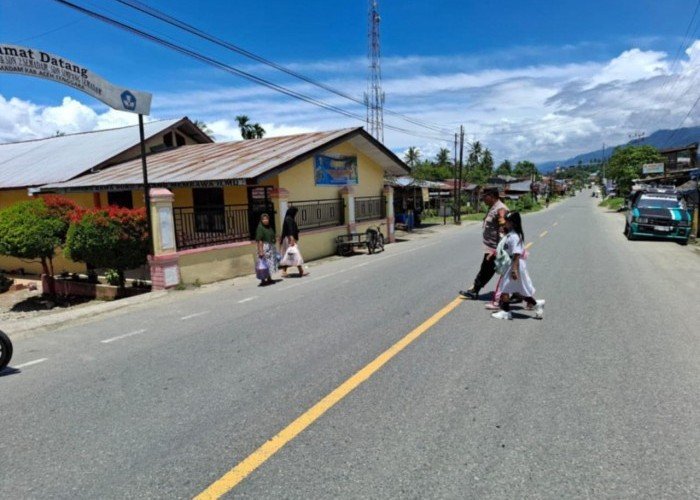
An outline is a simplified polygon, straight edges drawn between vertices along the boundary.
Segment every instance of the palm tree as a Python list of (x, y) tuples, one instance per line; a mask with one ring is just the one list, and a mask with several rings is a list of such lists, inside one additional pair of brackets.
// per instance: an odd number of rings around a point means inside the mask
[(253, 134), (255, 139), (262, 139), (266, 132), (264, 128), (258, 123), (256, 123), (252, 126), (253, 130)]
[(242, 139), (252, 139), (251, 133), (251, 129), (252, 125), (250, 123), (249, 117), (245, 115), (239, 115), (235, 117), (238, 124), (240, 131)]
[(494, 163), (492, 155), (489, 149), (486, 148), (483, 153), (481, 162), (480, 164), (481, 168), (488, 172), (490, 174), (493, 169)]
[(405, 152), (404, 159), (409, 166), (412, 167), (417, 163), (420, 157), (420, 150), (416, 147), (412, 146)]
[(446, 166), (450, 165), (450, 150), (446, 148), (440, 148), (436, 156), (435, 162), (437, 166)]
[(251, 123), (249, 117), (246, 115), (239, 115), (235, 117), (240, 129), (241, 135), (243, 139), (262, 139), (266, 132), (262, 126), (258, 123)]
[(205, 134), (210, 137), (211, 137), (215, 134), (214, 133), (203, 120), (195, 120), (194, 119), (193, 124), (197, 127)]
[(479, 141), (475, 141), (472, 145), (468, 157), (468, 164), (472, 169), (478, 166), (481, 160), (482, 152), (482, 146)]

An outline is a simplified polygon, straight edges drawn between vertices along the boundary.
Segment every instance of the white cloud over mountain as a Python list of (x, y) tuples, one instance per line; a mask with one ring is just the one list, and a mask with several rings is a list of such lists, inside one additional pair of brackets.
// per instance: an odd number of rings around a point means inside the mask
[[(553, 49), (560, 56), (575, 52), (579, 62), (517, 65), (518, 56), (546, 60), (546, 49), (534, 47), (522, 47), (490, 60), (487, 56), (386, 58), (384, 62), (384, 86), (387, 108), (424, 122), (439, 124), (447, 130), (443, 133), (423, 128), (386, 113), (385, 124), (417, 132), (416, 137), (386, 127), (385, 143), (398, 152), (414, 144), (429, 156), (443, 146), (451, 147), (452, 132), (463, 123), (469, 140), (479, 140), (492, 150), (497, 161), (528, 159), (537, 161), (569, 157), (608, 144), (627, 142), (629, 132), (678, 127), (698, 98), (697, 75), (700, 64), (700, 40), (689, 47), (678, 61), (665, 52), (632, 48), (607, 61), (581, 60), (586, 45)], [(232, 80), (217, 76), (204, 88), (173, 92), (154, 91), (154, 118), (170, 118), (184, 116), (205, 121), (221, 141), (240, 138), (234, 117), (244, 113), (268, 130), (268, 135), (284, 135), (300, 132), (362, 125), (362, 121), (333, 113), (256, 86), (245, 85), (231, 86)], [(68, 133), (135, 123), (135, 115), (113, 111), (101, 112), (67, 96), (58, 106), (42, 107), (21, 99), (0, 97), (0, 142), (53, 135), (57, 130)], [(289, 64), (296, 70), (308, 74), (361, 99), (366, 86), (364, 58)], [(320, 90), (307, 83), (295, 83), (287, 77), (279, 77), (275, 81), (361, 117), (365, 114), (363, 106)], [(700, 124), (699, 107), (682, 125)], [(273, 78), (269, 70), (251, 66), (247, 70)]]

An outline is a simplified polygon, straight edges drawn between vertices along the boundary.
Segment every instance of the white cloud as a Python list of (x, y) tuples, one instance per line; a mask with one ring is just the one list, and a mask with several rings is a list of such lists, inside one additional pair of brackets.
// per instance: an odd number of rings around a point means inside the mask
[(103, 113), (97, 113), (93, 109), (70, 97), (64, 97), (60, 105), (42, 107), (17, 98), (6, 99), (0, 94), (0, 142), (9, 142), (53, 136), (56, 132), (72, 133), (130, 125), (138, 122), (137, 115), (113, 110), (109, 110)]
[[(697, 97), (695, 76), (700, 68), (700, 40), (687, 49), (677, 63), (665, 52), (631, 47), (610, 60), (594, 61), (579, 58), (590, 47), (584, 44), (556, 49), (558, 54), (576, 53), (579, 63), (546, 63), (547, 47), (522, 47), (489, 59), (488, 54), (452, 57), (443, 56), (387, 58), (384, 65), (384, 85), (387, 108), (421, 121), (439, 124), (449, 130), (445, 133), (429, 130), (385, 113), (385, 143), (400, 154), (410, 146), (417, 146), (429, 157), (441, 147), (452, 149), (452, 131), (464, 123), (469, 141), (478, 139), (493, 151), (496, 161), (529, 159), (538, 161), (569, 157), (608, 144), (627, 142), (627, 132), (641, 130), (649, 133), (661, 128), (674, 128), (681, 122)], [(295, 91), (306, 94), (357, 115), (360, 119), (343, 116), (279, 94), (268, 89), (247, 84), (229, 85), (230, 79), (217, 80), (202, 88), (191, 88), (180, 93), (155, 91), (154, 112), (158, 116), (172, 118), (184, 116), (205, 121), (220, 141), (241, 139), (234, 117), (242, 113), (259, 123), (273, 136), (362, 125), (365, 107), (278, 74), (276, 81)], [(134, 123), (135, 115), (110, 111), (100, 113), (68, 97), (57, 107), (43, 107), (17, 99), (6, 100), (0, 96), (0, 140), (6, 141), (51, 135), (57, 130), (72, 132)], [(294, 68), (361, 99), (366, 86), (366, 65), (362, 57), (345, 60), (295, 64)], [(418, 132), (419, 138), (391, 129), (391, 125)], [(685, 126), (700, 123), (695, 114), (689, 118)]]
[(663, 52), (645, 51), (636, 48), (624, 52), (619, 56), (608, 63), (589, 83), (589, 87), (594, 87), (601, 84), (617, 81), (624, 82), (632, 82), (644, 79), (667, 74), (669, 69), (668, 64), (665, 60), (667, 54)]
[[(215, 139), (219, 142), (241, 140), (242, 138), (237, 123), (226, 119), (214, 120), (216, 121), (207, 122), (207, 126), (214, 132)], [(316, 131), (315, 129), (303, 127), (282, 124), (268, 123), (260, 123), (265, 131), (265, 137), (277, 137), (304, 133)]]

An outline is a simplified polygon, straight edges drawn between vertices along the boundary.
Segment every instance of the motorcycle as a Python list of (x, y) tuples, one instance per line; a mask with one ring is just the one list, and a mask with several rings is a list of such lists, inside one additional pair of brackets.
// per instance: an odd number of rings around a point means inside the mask
[(8, 365), (13, 353), (13, 347), (11, 342), (8, 336), (4, 332), (0, 331), (0, 372)]

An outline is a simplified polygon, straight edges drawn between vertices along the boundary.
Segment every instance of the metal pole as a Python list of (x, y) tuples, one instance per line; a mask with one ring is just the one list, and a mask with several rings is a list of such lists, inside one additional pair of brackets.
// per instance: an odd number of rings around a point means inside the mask
[(146, 157), (144, 124), (143, 121), (143, 115), (139, 113), (139, 123), (140, 143), (142, 166), (143, 184), (145, 205), (147, 218), (149, 238), (150, 242), (149, 245), (151, 253), (154, 254), (153, 239), (153, 232), (151, 211), (150, 192), (150, 188), (148, 180)]
[(459, 172), (458, 205), (458, 223), (461, 224), (461, 213), (462, 191), (463, 163), (464, 143), (464, 127), (460, 125), (460, 135), (459, 158)]
[(457, 205), (457, 182), (458, 166), (457, 147), (458, 135), (459, 134), (455, 133), (454, 146), (454, 168), (453, 191), (453, 222), (456, 223), (457, 221), (457, 215), (456, 211)]

